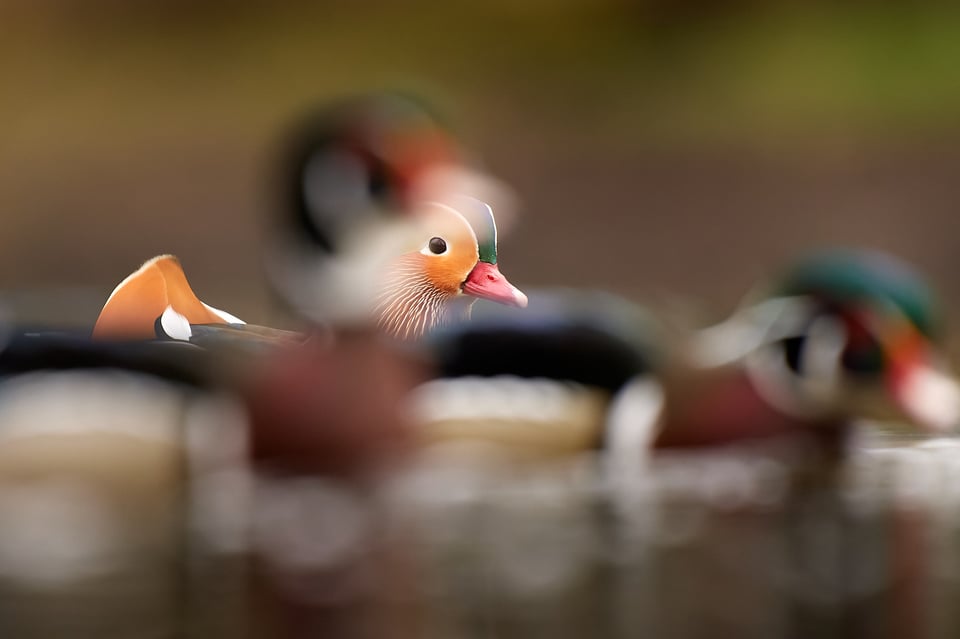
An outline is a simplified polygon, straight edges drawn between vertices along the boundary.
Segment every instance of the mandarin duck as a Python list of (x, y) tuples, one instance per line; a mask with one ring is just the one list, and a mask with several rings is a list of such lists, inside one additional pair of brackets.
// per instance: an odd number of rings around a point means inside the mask
[[(370, 320), (386, 333), (401, 339), (418, 339), (436, 327), (469, 317), (474, 300), (485, 299), (517, 307), (526, 307), (527, 297), (500, 274), (497, 265), (496, 224), (489, 204), (463, 197), (460, 210), (438, 202), (424, 203), (401, 232), (394, 228), (389, 242), (393, 255), (380, 260), (379, 273), (351, 273), (357, 288), (365, 287), (365, 279), (379, 280), (366, 305)], [(259, 343), (284, 342), (292, 343), (300, 339), (295, 332), (250, 325), (230, 314), (205, 304), (194, 293), (177, 258), (169, 254), (151, 258), (120, 283), (107, 299), (93, 329), (94, 338), (131, 339), (171, 339), (206, 345), (234, 337)], [(338, 300), (332, 300), (326, 306), (338, 306)]]
[(890, 255), (864, 250), (831, 250), (817, 253), (799, 261), (763, 292), (760, 301), (749, 301), (727, 321), (699, 332), (688, 342), (686, 352), (662, 372), (668, 392), (665, 419), (656, 441), (656, 447), (699, 446), (775, 435), (813, 433), (832, 445), (841, 447), (851, 420), (896, 418), (938, 433), (954, 428), (960, 416), (960, 389), (947, 371), (936, 343), (939, 327), (933, 295), (926, 283), (911, 267)]
[[(509, 305), (525, 307), (527, 297), (503, 277), (498, 268), (497, 223), (491, 202), (507, 202), (503, 189), (492, 180), (458, 164), (453, 139), (415, 104), (395, 95), (355, 101), (325, 110), (297, 135), (290, 154), (293, 198), (280, 224), (267, 268), (280, 295), (313, 320), (346, 324), (371, 321), (393, 337), (416, 340), (435, 327), (468, 316), (475, 299), (486, 299)], [(178, 261), (171, 255), (154, 257), (120, 283), (108, 299), (94, 327), (94, 337), (173, 339), (207, 344), (237, 336), (259, 342), (296, 340), (294, 333), (245, 325), (239, 318), (201, 302), (193, 292)]]

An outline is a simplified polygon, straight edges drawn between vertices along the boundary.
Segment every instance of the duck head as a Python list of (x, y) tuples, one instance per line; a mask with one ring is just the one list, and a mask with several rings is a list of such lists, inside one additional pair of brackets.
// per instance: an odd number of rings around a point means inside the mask
[(283, 168), (285, 189), (288, 193), (287, 220), (288, 230), (318, 250), (334, 253), (340, 248), (339, 230), (355, 217), (382, 214), (388, 215), (407, 209), (422, 177), (435, 167), (460, 164), (462, 154), (454, 138), (421, 103), (407, 96), (392, 94), (377, 94), (354, 98), (325, 107), (307, 118), (293, 133)]
[(296, 310), (312, 319), (326, 323), (371, 319), (398, 337), (418, 337), (437, 324), (469, 312), (470, 300), (483, 298), (514, 305), (525, 305), (525, 297), (498, 272), (496, 248), (497, 232), (492, 210), (509, 213), (510, 196), (504, 186), (464, 163), (464, 155), (453, 137), (422, 105), (404, 96), (388, 94), (360, 98), (328, 108), (315, 115), (294, 139), (286, 170), (290, 176), (287, 215), (282, 221), (281, 240), (267, 266), (273, 285)]
[(769, 290), (766, 299), (743, 310), (713, 338), (726, 334), (727, 344), (737, 343), (751, 381), (765, 399), (781, 411), (797, 416), (817, 417), (826, 415), (903, 420), (938, 433), (949, 429), (960, 421), (960, 388), (950, 375), (936, 344), (938, 328), (934, 297), (926, 283), (908, 265), (888, 255), (871, 251), (835, 250), (816, 254), (796, 263)]
[(486, 299), (510, 306), (523, 307), (527, 306), (527, 297), (501, 274), (497, 265), (496, 225), (492, 210), (488, 204), (471, 198), (459, 197), (457, 207), (439, 202), (425, 203), (420, 209), (414, 250), (405, 252), (385, 266), (382, 286), (375, 311), (379, 325), (389, 333), (402, 338), (418, 338), (436, 327), (468, 316), (475, 299)]

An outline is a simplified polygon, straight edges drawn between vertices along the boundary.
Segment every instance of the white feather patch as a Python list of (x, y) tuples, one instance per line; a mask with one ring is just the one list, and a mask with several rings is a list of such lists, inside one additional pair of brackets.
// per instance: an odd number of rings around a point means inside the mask
[(186, 317), (174, 310), (173, 307), (168, 305), (160, 318), (161, 326), (165, 334), (172, 339), (183, 341), (189, 341), (192, 335), (190, 324)]
[(246, 322), (227, 312), (210, 306), (205, 303), (201, 302), (204, 307), (225, 321), (232, 324), (246, 324)]

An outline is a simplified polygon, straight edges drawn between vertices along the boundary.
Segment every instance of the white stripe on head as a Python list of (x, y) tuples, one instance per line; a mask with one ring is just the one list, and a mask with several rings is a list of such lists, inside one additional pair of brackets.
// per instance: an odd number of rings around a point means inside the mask
[(473, 226), (464, 214), (456, 208), (448, 204), (437, 201), (423, 202), (423, 206), (434, 206), (449, 212), (451, 213), (461, 220), (462, 220), (469, 232), (475, 243), (477, 242), (477, 236)]
[(949, 373), (927, 366), (916, 366), (907, 376), (898, 390), (900, 400), (909, 417), (913, 418), (932, 431), (946, 433), (953, 431), (960, 425), (960, 387)]
[(488, 204), (496, 213), (500, 230), (509, 231), (515, 218), (517, 207), (517, 196), (510, 187), (500, 180), (473, 168), (456, 165), (442, 165), (428, 170), (416, 183), (413, 195), (413, 202), (440, 201), (455, 204), (457, 198), (464, 196), (479, 200)]

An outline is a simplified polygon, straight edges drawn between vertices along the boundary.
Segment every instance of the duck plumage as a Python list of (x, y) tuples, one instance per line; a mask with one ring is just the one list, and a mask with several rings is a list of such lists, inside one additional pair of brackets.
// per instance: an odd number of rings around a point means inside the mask
[(159, 339), (172, 340), (208, 346), (239, 342), (271, 344), (300, 341), (304, 338), (295, 332), (247, 324), (236, 316), (206, 304), (199, 299), (191, 287), (180, 262), (175, 256), (165, 254), (150, 259), (121, 282), (107, 300), (94, 326), (92, 337), (98, 340), (148, 340)]
[(155, 323), (172, 310), (189, 324), (243, 324), (242, 320), (230, 314), (205, 304), (197, 297), (189, 283), (178, 259), (171, 255), (159, 255), (147, 261), (118, 285), (108, 298), (94, 326), (93, 337), (98, 338), (153, 339), (156, 335)]
[[(392, 260), (386, 269), (374, 312), (379, 326), (392, 335), (403, 338), (418, 338), (438, 327), (469, 316), (473, 300), (484, 298), (512, 306), (525, 307), (527, 302), (526, 296), (503, 278), (496, 266), (495, 234), (492, 249), (486, 248), (482, 251), (477, 232), (464, 215), (452, 207), (441, 203), (428, 203), (423, 208), (420, 249), (407, 252)], [(495, 224), (489, 207), (476, 200), (476, 207), (485, 209), (491, 224)]]

